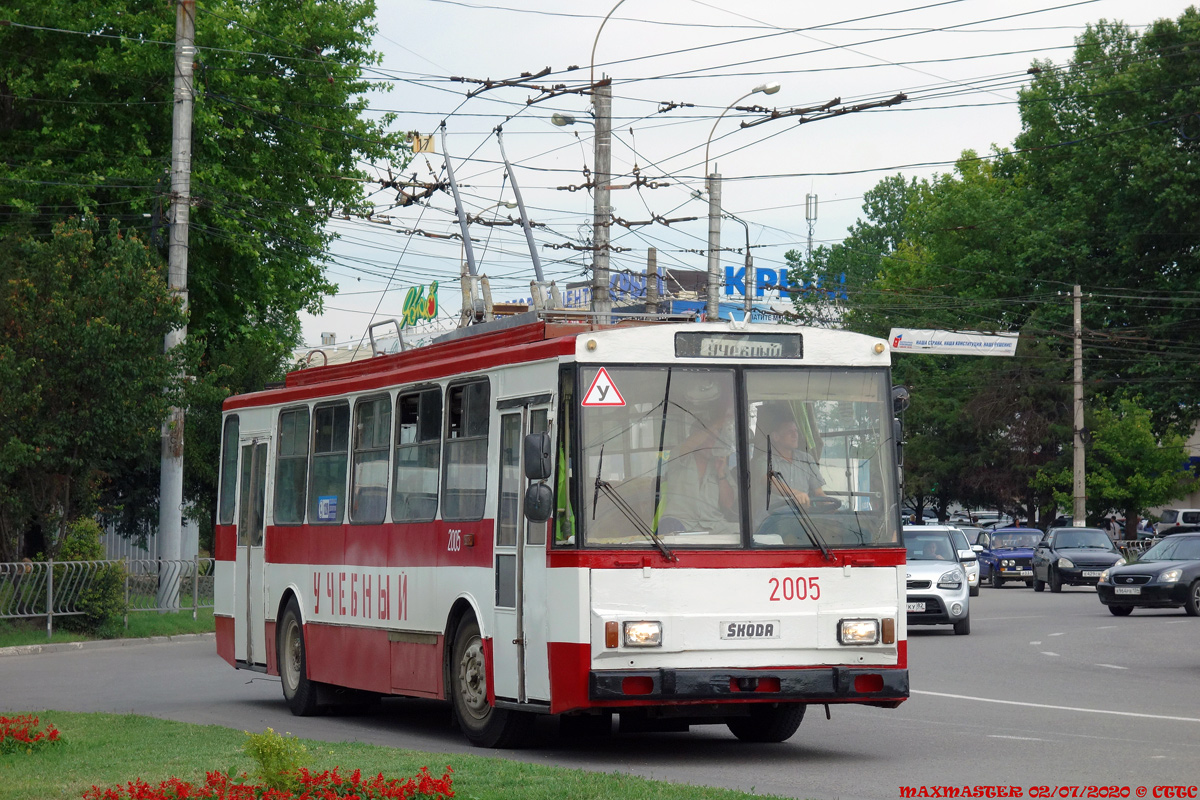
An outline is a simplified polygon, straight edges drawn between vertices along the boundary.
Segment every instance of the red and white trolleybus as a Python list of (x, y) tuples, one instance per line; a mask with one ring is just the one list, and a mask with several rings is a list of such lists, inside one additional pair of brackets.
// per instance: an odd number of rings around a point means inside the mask
[(290, 710), (301, 715), (351, 699), (392, 695), (447, 699), (469, 741), (480, 746), (511, 746), (527, 735), (537, 714), (561, 715), (566, 723), (608, 727), (615, 712), (623, 730), (679, 730), (690, 724), (723, 723), (743, 741), (780, 741), (794, 734), (808, 706), (853, 703), (893, 708), (908, 697), (904, 572), (897, 487), (897, 446), (887, 342), (855, 333), (776, 325), (551, 322), (531, 313), (455, 331), (429, 346), (364, 361), (293, 371), (283, 387), (230, 398), (225, 402), (216, 549), (217, 651), (234, 667), (279, 675)]

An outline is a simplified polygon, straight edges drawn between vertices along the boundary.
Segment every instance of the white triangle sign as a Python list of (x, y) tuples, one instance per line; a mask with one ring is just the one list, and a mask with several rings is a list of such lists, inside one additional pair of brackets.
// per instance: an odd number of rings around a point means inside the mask
[(625, 406), (626, 403), (605, 368), (601, 367), (581, 403), (584, 407), (607, 406)]

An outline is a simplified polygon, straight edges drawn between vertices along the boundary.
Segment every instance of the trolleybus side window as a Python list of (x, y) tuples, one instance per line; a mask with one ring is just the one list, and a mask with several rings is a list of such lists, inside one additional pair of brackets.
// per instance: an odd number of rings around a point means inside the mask
[(239, 418), (235, 414), (225, 418), (221, 460), (220, 491), (220, 499), (218, 520), (221, 525), (232, 525), (234, 521), (237, 481), (237, 464), (239, 437)]
[(485, 508), (487, 471), (490, 386), (487, 379), (449, 387), (447, 394), (447, 419), (442, 514), (444, 520), (482, 520)]
[(314, 423), (312, 463), (309, 503), (309, 521), (313, 524), (337, 524), (343, 520), (346, 489), (350, 413), (349, 404), (345, 402), (317, 407), (314, 411)]
[[(546, 541), (546, 530), (550, 522), (535, 522), (526, 520), (526, 540), (529, 545), (544, 545)], [(549, 431), (549, 414), (547, 409), (536, 409), (531, 411), (530, 418), (530, 433), (541, 433)]]
[(391, 422), (391, 399), (387, 396), (359, 400), (355, 407), (354, 447), (351, 489), (351, 521), (359, 523), (381, 523), (385, 520), (387, 505), (387, 486), (389, 467)]
[(281, 410), (279, 421), (279, 429), (275, 489), (274, 524), (297, 525), (304, 522), (307, 481), (310, 413), (307, 407)]
[(554, 482), (555, 502), (555, 511), (552, 518), (554, 527), (554, 545), (559, 546), (571, 546), (576, 544), (575, 533), (575, 501), (572, 495), (576, 486), (573, 473), (575, 443), (572, 438), (576, 424), (575, 393), (575, 374), (571, 368), (563, 368), (560, 372), (560, 384), (558, 422), (557, 451)]
[(438, 486), (441, 450), (442, 401), (440, 388), (435, 387), (416, 392), (400, 395), (397, 401), (397, 420), (395, 478), (393, 484), (392, 519), (396, 522), (431, 521), (435, 518), (438, 502)]

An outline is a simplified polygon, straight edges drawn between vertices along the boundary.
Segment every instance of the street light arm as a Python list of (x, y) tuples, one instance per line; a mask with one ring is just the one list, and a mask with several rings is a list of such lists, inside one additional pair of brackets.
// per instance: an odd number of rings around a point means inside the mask
[(625, 0), (619, 0), (608, 13), (600, 25), (595, 36), (590, 61), (589, 85), (594, 86), (594, 74), (595, 54), (597, 47), (600, 34), (608, 20), (617, 9), (622, 5)]
[(757, 88), (740, 97), (728, 106), (719, 116), (710, 130), (710, 134), (706, 142), (704, 176), (708, 175), (709, 154), (712, 137), (717, 126), (726, 113), (743, 100), (753, 94), (757, 93), (761, 89)]

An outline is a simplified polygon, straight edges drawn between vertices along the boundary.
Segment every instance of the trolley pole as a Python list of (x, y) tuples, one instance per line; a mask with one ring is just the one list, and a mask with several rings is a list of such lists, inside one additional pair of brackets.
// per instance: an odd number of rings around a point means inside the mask
[(593, 100), (595, 112), (595, 149), (593, 242), (594, 248), (591, 306), (597, 322), (607, 323), (612, 310), (612, 304), (609, 292), (609, 248), (611, 209), (610, 193), (611, 173), (611, 80), (602, 77), (601, 82), (593, 86)]
[(1082, 331), (1081, 308), (1081, 287), (1077, 284), (1073, 287), (1074, 347), (1074, 418), (1073, 457), (1073, 526), (1082, 527), (1086, 525), (1085, 454), (1084, 449), (1084, 415), (1082, 369)]
[[(168, 258), (168, 287), (179, 299), (185, 312), (188, 304), (187, 281), (190, 200), (191, 133), (193, 109), (193, 67), (195, 56), (195, 0), (178, 0), (176, 7), (176, 30), (171, 179), (171, 219)], [(159, 552), (171, 566), (181, 558), (183, 489), (184, 409), (173, 407), (162, 425), (159, 510)], [(179, 606), (177, 573), (168, 568), (159, 574), (158, 605), (160, 609), (173, 609)], [(186, 340), (187, 324), (166, 334), (164, 348), (169, 353)]]

